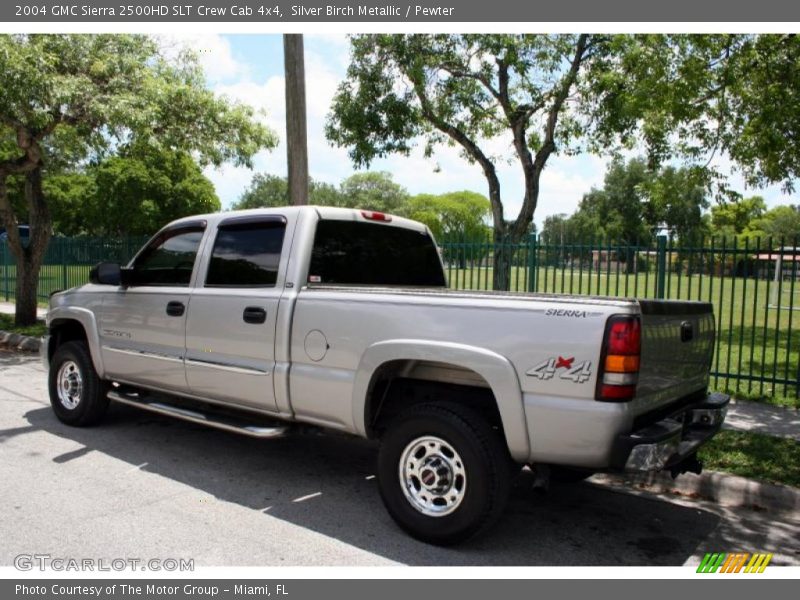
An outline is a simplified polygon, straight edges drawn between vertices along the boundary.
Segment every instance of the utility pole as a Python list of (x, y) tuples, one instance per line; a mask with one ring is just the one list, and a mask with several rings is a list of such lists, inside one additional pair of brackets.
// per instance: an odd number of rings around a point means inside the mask
[(304, 205), (308, 203), (308, 167), (307, 144), (306, 109), (303, 36), (299, 34), (283, 34), (284, 46), (287, 154), (288, 170), (288, 186), (289, 200), (292, 205)]

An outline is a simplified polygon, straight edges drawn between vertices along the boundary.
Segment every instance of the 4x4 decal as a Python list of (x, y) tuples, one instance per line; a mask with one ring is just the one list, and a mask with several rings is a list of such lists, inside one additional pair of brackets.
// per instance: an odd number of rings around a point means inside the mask
[(561, 356), (549, 358), (527, 371), (526, 375), (535, 377), (541, 380), (548, 380), (556, 376), (558, 371), (558, 378), (572, 381), (581, 384), (589, 380), (591, 376), (591, 361), (583, 361), (573, 366), (574, 357), (565, 358)]

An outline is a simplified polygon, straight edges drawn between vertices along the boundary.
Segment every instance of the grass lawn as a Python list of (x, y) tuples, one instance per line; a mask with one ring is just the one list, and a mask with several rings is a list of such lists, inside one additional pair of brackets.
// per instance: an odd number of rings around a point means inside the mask
[(731, 473), (735, 475), (767, 482), (800, 487), (800, 443), (792, 439), (774, 437), (762, 434), (723, 430), (699, 451), (698, 455), (706, 469)]
[[(38, 288), (38, 296), (40, 301), (46, 301), (52, 292), (71, 288), (88, 282), (91, 265), (68, 265), (46, 264), (41, 267)], [(15, 293), (16, 277), (16, 265), (0, 265), (0, 301), (13, 301)]]
[(42, 321), (34, 325), (25, 327), (16, 327), (14, 324), (14, 316), (0, 313), (0, 330), (4, 331), (17, 333), (34, 337), (40, 337), (46, 334), (46, 327)]

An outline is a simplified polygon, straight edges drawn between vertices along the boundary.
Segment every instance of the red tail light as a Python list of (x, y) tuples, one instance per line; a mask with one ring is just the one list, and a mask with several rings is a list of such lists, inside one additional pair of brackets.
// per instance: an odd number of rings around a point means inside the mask
[(369, 220), (385, 222), (389, 222), (393, 219), (391, 216), (381, 212), (373, 211), (361, 211), (362, 217)]
[(641, 324), (638, 316), (619, 315), (610, 317), (607, 322), (596, 392), (596, 399), (601, 401), (622, 402), (631, 400), (635, 396), (640, 364), (641, 340)]
[(608, 355), (636, 355), (640, 354), (641, 332), (640, 322), (638, 317), (621, 317), (618, 316), (610, 318), (607, 325), (607, 340), (606, 349)]

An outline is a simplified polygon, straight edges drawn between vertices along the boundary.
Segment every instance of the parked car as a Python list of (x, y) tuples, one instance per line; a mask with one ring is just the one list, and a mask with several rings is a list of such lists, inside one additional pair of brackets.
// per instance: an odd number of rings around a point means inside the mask
[(380, 494), (392, 518), (412, 536), (436, 544), (456, 543), (489, 526), (503, 512), (514, 473), (529, 464), (541, 479), (577, 480), (599, 471), (700, 471), (695, 452), (721, 428), (729, 397), (707, 392), (715, 332), (711, 303), (449, 290), (434, 239), (424, 224), (376, 212), (322, 207), (292, 207), (202, 215), (172, 222), (152, 238), (126, 267), (103, 262), (92, 271), (92, 283), (53, 295), (47, 319), (49, 330), (41, 355), (49, 368), (50, 400), (59, 420), (81, 427), (100, 421), (110, 401), (262, 439), (286, 435), (294, 423), (306, 423), (380, 441), (377, 469)]
[[(30, 236), (30, 225), (18, 225), (18, 229), (21, 240), (24, 246), (29, 242)], [(8, 235), (6, 227), (0, 227), (0, 243), (6, 243), (8, 239)]]

